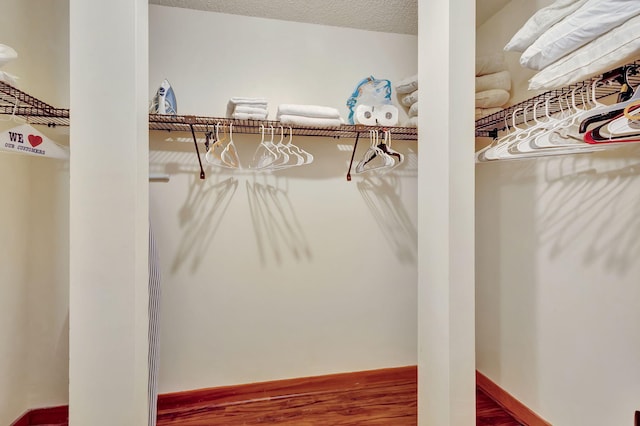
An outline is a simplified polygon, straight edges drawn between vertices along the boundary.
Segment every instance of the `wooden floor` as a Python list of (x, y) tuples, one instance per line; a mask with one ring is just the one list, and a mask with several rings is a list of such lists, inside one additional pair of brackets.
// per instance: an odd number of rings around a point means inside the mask
[[(158, 426), (244, 426), (267, 425), (312, 426), (378, 425), (393, 426), (415, 426), (417, 422), (417, 391), (416, 368), (405, 368), (380, 370), (354, 375), (348, 374), (309, 379), (298, 379), (216, 388), (162, 395), (158, 405)], [(477, 426), (521, 426), (516, 421), (478, 388), (476, 395)], [(25, 425), (56, 425), (65, 426), (66, 413), (54, 413), (49, 410), (41, 415), (35, 413)]]
[(520, 426), (521, 424), (515, 420), (497, 404), (483, 392), (477, 388), (476, 393), (476, 426)]
[[(219, 388), (172, 395), (164, 395), (160, 400), (158, 408), (158, 426), (196, 426), (213, 425), (236, 426), (271, 425), (322, 426), (370, 425), (401, 426), (415, 426), (417, 422), (417, 370), (413, 367), (379, 370), (370, 372), (327, 376), (320, 378), (295, 379), (250, 385), (242, 385), (240, 393), (237, 387)], [(517, 422), (482, 391), (477, 389), (477, 426), (520, 426)]]
[[(415, 394), (398, 389), (390, 393), (381, 393), (381, 388), (355, 394), (326, 397), (322, 395), (312, 396), (308, 395), (293, 399), (288, 398), (280, 402), (274, 401), (258, 401), (245, 404), (194, 409), (177, 416), (159, 412), (158, 426), (196, 426), (213, 425), (236, 426), (268, 425), (329, 426), (364, 425), (417, 426), (417, 412), (415, 402)], [(476, 396), (477, 417), (476, 426), (522, 426), (481, 391), (477, 389)]]

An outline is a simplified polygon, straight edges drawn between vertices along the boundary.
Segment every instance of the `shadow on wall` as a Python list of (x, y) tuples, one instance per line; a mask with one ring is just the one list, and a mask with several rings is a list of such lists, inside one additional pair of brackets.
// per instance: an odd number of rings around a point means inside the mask
[[(544, 183), (536, 205), (543, 206), (537, 213), (537, 228), (541, 230), (539, 237), (541, 245), (548, 248), (548, 254), (552, 259), (561, 255), (565, 250), (579, 247), (583, 250), (581, 254), (583, 265), (601, 264), (607, 271), (622, 275), (635, 263), (640, 255), (640, 198), (637, 193), (640, 182), (640, 146), (631, 146), (594, 155), (548, 158), (542, 164), (544, 175)], [(574, 241), (589, 238), (578, 245)]]
[(403, 263), (415, 264), (417, 257), (417, 228), (407, 211), (401, 197), (402, 193), (402, 177), (417, 176), (417, 154), (411, 150), (405, 153), (405, 162), (392, 171), (384, 174), (378, 174), (373, 171), (358, 175), (357, 188), (381, 231), (398, 260)]
[(232, 177), (223, 178), (219, 181), (220, 176), (216, 175), (214, 179), (200, 180), (198, 175), (193, 174), (190, 179), (185, 200), (179, 211), (179, 223), (183, 231), (181, 240), (172, 267), (172, 272), (176, 271), (185, 263), (190, 260), (190, 268), (193, 272), (198, 269), (201, 263), (209, 254), (209, 248), (238, 187), (238, 180)]
[(261, 264), (262, 266), (266, 265), (269, 252), (271, 253), (276, 264), (281, 265), (284, 257), (288, 252), (296, 261), (311, 260), (312, 256), (308, 241), (289, 197), (287, 184), (289, 179), (265, 175), (259, 176), (254, 175), (250, 183), (249, 179), (245, 182), (249, 206)]
[[(209, 165), (204, 159), (204, 147), (198, 135), (201, 156), (206, 174), (206, 180), (199, 179), (199, 166), (192, 140), (186, 135), (162, 139), (163, 133), (151, 133), (150, 171), (188, 178), (185, 200), (179, 210), (179, 225), (183, 231), (177, 254), (171, 267), (174, 272), (186, 265), (193, 271), (197, 270), (204, 258), (238, 188), (245, 188), (261, 266), (271, 262), (281, 265), (286, 256), (298, 261), (310, 261), (312, 257), (310, 246), (289, 194), (289, 179), (333, 179), (332, 185), (356, 186), (392, 252), (401, 263), (415, 264), (417, 256), (417, 228), (403, 201), (403, 183), (406, 179), (415, 180), (417, 173), (417, 154), (409, 142), (394, 143), (394, 148), (404, 155), (404, 162), (386, 173), (376, 171), (354, 174), (354, 182), (346, 182), (346, 174), (353, 147), (353, 140), (341, 140), (331, 144), (316, 138), (299, 138), (298, 144), (315, 156), (313, 164), (266, 173), (248, 169), (236, 170)], [(259, 135), (240, 135), (236, 144), (242, 165), (253, 155)], [(369, 145), (362, 142), (355, 156), (356, 164)], [(406, 197), (415, 188), (408, 185)]]

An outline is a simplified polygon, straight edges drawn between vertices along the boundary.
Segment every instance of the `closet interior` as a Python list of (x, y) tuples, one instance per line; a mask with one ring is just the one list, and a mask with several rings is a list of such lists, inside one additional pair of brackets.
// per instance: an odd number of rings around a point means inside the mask
[[(367, 148), (380, 144), (365, 126), (344, 124), (337, 128), (283, 127), (275, 120), (249, 120), (224, 117), (225, 100), (240, 95), (268, 97), (271, 105), (290, 102), (338, 105), (346, 117), (346, 100), (356, 82), (369, 74), (397, 81), (417, 71), (416, 35), (375, 32), (150, 5), (149, 94), (164, 77), (172, 80), (181, 106), (178, 115), (149, 114), (150, 172), (170, 174), (170, 182), (150, 186), (149, 207), (162, 268), (160, 393), (416, 364), (418, 253), (418, 128), (395, 126), (389, 130), (402, 165), (381, 176), (365, 173), (345, 183), (345, 171), (352, 171)], [(637, 256), (640, 252), (638, 148), (632, 145), (586, 155), (548, 156), (516, 162), (497, 162), (476, 165), (476, 337), (477, 369), (532, 409), (558, 424), (623, 424), (640, 391), (638, 324)], [(637, 63), (561, 88), (525, 96), (521, 82), (530, 76), (508, 56), (516, 102), (475, 122), (476, 143), (487, 145), (523, 124), (570, 108), (618, 94), (623, 86), (639, 87)], [(206, 154), (205, 135), (218, 125), (233, 130), (240, 159), (252, 157), (266, 129), (290, 137), (315, 158), (309, 166), (265, 173), (216, 167), (202, 160), (207, 179), (199, 180), (199, 165), (194, 161), (193, 142)], [(0, 81), (0, 115), (22, 117), (29, 123), (53, 129), (71, 124), (66, 95), (52, 96), (54, 106), (38, 99), (40, 86), (25, 81), (24, 92)], [(478, 27), (478, 51), (499, 50), (537, 6), (511, 0)], [(46, 353), (64, 344), (67, 301), (57, 300), (55, 308), (41, 313), (32, 337), (54, 328), (55, 342), (24, 341), (21, 346)], [(27, 401), (34, 407), (65, 403), (66, 376), (42, 375), (42, 390)], [(41, 203), (58, 210), (50, 225), (65, 221), (57, 200), (23, 200), (24, 195), (13, 192), (7, 196), (20, 201), (20, 211), (30, 217)], [(57, 187), (69, 172), (49, 166), (35, 171), (40, 179), (50, 170), (58, 174), (53, 193), (64, 199), (69, 194)], [(14, 295), (21, 302), (38, 294), (42, 277), (31, 277), (29, 295)], [(20, 176), (26, 179), (42, 161), (21, 164)], [(50, 247), (69, 243), (64, 238), (48, 235)], [(57, 353), (55, 370), (66, 371), (63, 354)], [(57, 17), (60, 28), (68, 26), (68, 17)], [(337, 47), (348, 43), (359, 47), (356, 51)], [(258, 44), (253, 32), (265, 37)], [(70, 84), (58, 77), (60, 87)], [(13, 404), (24, 409), (26, 401)]]

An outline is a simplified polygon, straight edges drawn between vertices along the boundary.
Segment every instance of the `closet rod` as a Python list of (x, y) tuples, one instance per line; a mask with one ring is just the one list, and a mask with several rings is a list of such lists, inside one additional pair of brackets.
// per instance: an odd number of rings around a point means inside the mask
[[(597, 99), (619, 93), (625, 81), (634, 88), (640, 85), (640, 62), (636, 61), (618, 68), (596, 77), (558, 89), (548, 91), (511, 106), (501, 111), (480, 119), (476, 120), (475, 131), (476, 137), (487, 137), (498, 138), (498, 132), (505, 130), (513, 125), (512, 116), (515, 111), (526, 107), (529, 112), (536, 103), (545, 103), (549, 98), (553, 99), (570, 94), (574, 89), (591, 88), (594, 82), (598, 81), (594, 94)], [(553, 114), (561, 111), (562, 107), (558, 101), (549, 101), (549, 113)], [(524, 117), (521, 113), (516, 115), (516, 124), (524, 123)], [(576, 96), (576, 105), (581, 107), (584, 103), (580, 96)]]

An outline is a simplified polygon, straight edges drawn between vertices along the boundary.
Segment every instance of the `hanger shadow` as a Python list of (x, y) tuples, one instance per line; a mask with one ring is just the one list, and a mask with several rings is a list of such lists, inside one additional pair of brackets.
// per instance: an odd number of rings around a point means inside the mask
[(393, 253), (401, 263), (415, 264), (417, 257), (417, 228), (407, 211), (401, 198), (401, 178), (392, 174), (382, 176), (368, 175), (358, 179), (357, 187), (361, 195)]
[(264, 268), (271, 258), (278, 265), (282, 265), (285, 256), (289, 255), (297, 261), (309, 261), (313, 258), (310, 247), (302, 227), (289, 197), (287, 188), (283, 184), (288, 180), (276, 178), (274, 183), (268, 183), (266, 177), (254, 175), (253, 179), (245, 181), (250, 212), (261, 264)]
[(566, 250), (574, 250), (577, 245), (572, 243), (578, 239), (591, 238), (586, 245), (580, 244), (584, 265), (600, 263), (609, 271), (622, 275), (635, 263), (640, 253), (640, 199), (635, 194), (640, 183), (640, 147), (630, 146), (619, 150), (572, 158), (547, 158), (542, 165), (544, 169), (545, 185), (538, 197), (536, 204), (545, 207), (538, 210), (536, 221), (539, 239), (543, 246), (549, 246), (549, 255), (553, 258), (559, 256)]
[(184, 201), (178, 212), (178, 223), (182, 229), (180, 241), (171, 268), (174, 273), (187, 263), (192, 272), (197, 270), (204, 259), (208, 256), (210, 247), (238, 187), (238, 180), (233, 177), (223, 178), (219, 176), (206, 180), (200, 180), (198, 174), (194, 173), (189, 178)]

